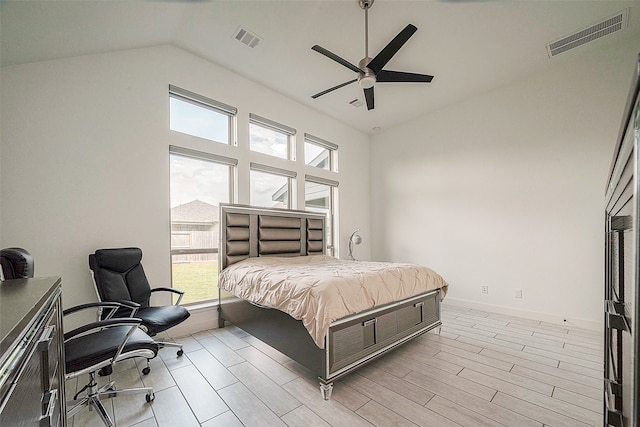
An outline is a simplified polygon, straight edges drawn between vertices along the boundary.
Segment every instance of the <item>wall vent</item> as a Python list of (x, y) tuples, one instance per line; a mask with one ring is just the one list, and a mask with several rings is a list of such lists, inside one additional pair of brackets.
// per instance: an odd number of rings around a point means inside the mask
[(547, 51), (550, 58), (559, 54), (587, 43), (602, 37), (624, 29), (627, 25), (629, 8), (615, 14), (615, 15), (565, 37), (559, 40), (547, 44)]
[(364, 103), (364, 102), (357, 98), (353, 100), (348, 103), (354, 107), (360, 107), (365, 104)]
[(233, 37), (237, 40), (250, 47), (255, 48), (263, 39), (255, 34), (246, 29), (242, 27), (238, 27), (237, 31), (235, 32)]

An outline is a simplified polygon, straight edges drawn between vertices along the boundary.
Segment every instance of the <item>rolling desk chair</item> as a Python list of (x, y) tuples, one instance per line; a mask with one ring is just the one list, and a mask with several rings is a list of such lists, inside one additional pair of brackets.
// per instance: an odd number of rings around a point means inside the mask
[[(95, 379), (96, 372), (106, 367), (110, 367), (116, 362), (135, 357), (143, 357), (147, 359), (147, 366), (143, 371), (148, 370), (149, 360), (157, 355), (158, 345), (155, 341), (139, 328), (142, 320), (135, 318), (111, 318), (115, 311), (135, 308), (122, 303), (111, 302), (107, 303), (90, 303), (77, 306), (63, 311), (64, 316), (86, 309), (101, 309), (106, 319), (81, 326), (64, 334), (64, 344), (66, 375), (67, 380), (89, 373), (89, 381), (67, 404), (67, 417), (72, 417), (87, 406), (94, 409), (107, 427), (115, 425), (99, 398), (111, 398), (131, 394), (146, 393), (146, 401), (151, 402), (155, 397), (152, 387), (146, 387), (117, 390), (113, 381), (99, 388)], [(87, 391), (83, 397), (78, 396)]]
[(26, 278), (30, 278), (34, 277), (34, 262), (33, 258), (28, 251), (22, 248), (13, 247), (0, 250), (0, 266), (3, 280)]
[[(100, 301), (130, 301), (140, 306), (133, 316), (142, 320), (141, 328), (151, 337), (173, 327), (187, 319), (190, 315), (189, 311), (179, 305), (184, 292), (176, 289), (163, 287), (151, 289), (141, 264), (142, 252), (140, 248), (118, 248), (114, 249), (100, 249), (89, 255), (89, 264)], [(161, 291), (171, 292), (179, 295), (178, 299), (174, 305), (162, 306), (150, 306), (150, 297), (152, 293)], [(182, 357), (183, 351), (181, 344), (169, 342), (157, 342), (160, 347), (178, 347), (177, 355)], [(119, 312), (114, 317), (122, 317)]]

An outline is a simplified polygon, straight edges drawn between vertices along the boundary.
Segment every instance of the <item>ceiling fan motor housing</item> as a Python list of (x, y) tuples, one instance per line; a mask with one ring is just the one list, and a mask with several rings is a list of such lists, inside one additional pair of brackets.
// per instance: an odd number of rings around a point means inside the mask
[(358, 83), (361, 88), (365, 89), (373, 87), (376, 81), (376, 76), (373, 70), (367, 67), (368, 63), (373, 59), (369, 57), (364, 57), (359, 63), (359, 68), (365, 72), (363, 73), (359, 73), (358, 78)]

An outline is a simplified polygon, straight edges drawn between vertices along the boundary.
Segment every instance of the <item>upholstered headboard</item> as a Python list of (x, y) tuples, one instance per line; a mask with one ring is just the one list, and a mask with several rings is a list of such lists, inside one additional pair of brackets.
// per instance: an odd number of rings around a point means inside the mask
[(325, 231), (326, 215), (318, 213), (270, 208), (262, 208), (240, 205), (220, 204), (220, 266), (221, 270), (234, 263), (251, 257), (268, 256), (300, 256), (324, 254), (326, 246), (325, 239)]

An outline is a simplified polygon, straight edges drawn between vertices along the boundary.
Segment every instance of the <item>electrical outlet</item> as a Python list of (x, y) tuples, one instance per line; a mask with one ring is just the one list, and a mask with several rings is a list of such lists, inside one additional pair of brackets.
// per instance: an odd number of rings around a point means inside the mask
[(522, 293), (522, 289), (515, 289), (514, 296), (516, 298), (523, 298)]
[(482, 286), (482, 294), (488, 294), (488, 286)]

